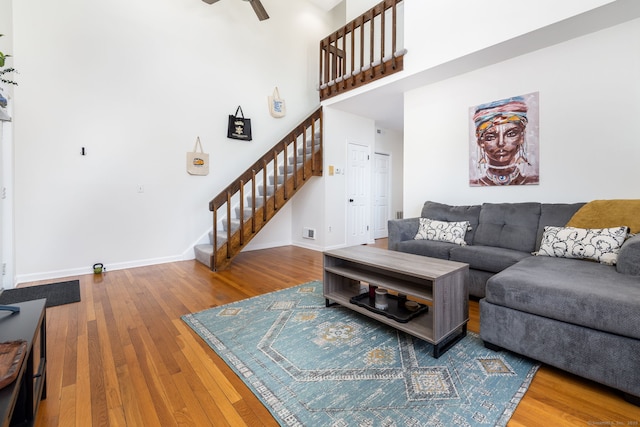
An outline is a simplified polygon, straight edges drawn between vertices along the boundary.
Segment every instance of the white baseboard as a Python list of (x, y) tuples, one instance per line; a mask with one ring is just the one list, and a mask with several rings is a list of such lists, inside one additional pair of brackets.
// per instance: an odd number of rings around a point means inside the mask
[(266, 249), (272, 248), (292, 245), (292, 241), (286, 240), (288, 241), (275, 242), (271, 242), (264, 244), (255, 244), (251, 242), (241, 251), (250, 251)]
[(307, 243), (306, 241), (297, 241), (290, 243), (290, 244), (294, 246), (312, 250), (319, 251), (323, 251), (324, 249), (319, 245), (311, 243)]
[[(150, 259), (131, 261), (111, 264), (105, 262), (105, 272), (154, 265), (195, 259), (195, 254), (193, 248), (199, 241), (179, 255)], [(19, 275), (16, 276), (14, 286), (24, 283), (45, 280), (49, 280), (73, 277), (82, 275), (93, 274), (92, 266), (84, 267)], [(303, 242), (280, 241), (282, 242), (271, 242), (267, 244), (257, 245), (249, 244), (243, 251), (251, 251), (291, 245), (317, 251), (337, 249), (347, 246), (343, 244), (324, 248)], [(208, 232), (203, 235), (206, 240), (202, 243), (208, 243)]]
[[(22, 283), (45, 280), (59, 279), (89, 274), (93, 274), (92, 266), (54, 271), (20, 275), (16, 276), (15, 283), (16, 286)], [(112, 264), (106, 263), (104, 265), (106, 274), (110, 271), (120, 270), (139, 267), (175, 262), (184, 260), (183, 256), (172, 256), (152, 259), (132, 261)]]
[(337, 245), (329, 246), (324, 249), (325, 251), (339, 249), (347, 247), (347, 245), (345, 244), (341, 244)]

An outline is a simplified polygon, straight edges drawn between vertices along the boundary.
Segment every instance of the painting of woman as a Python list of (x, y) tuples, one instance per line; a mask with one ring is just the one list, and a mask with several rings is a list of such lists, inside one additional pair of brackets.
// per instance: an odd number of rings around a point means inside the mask
[[(538, 92), (531, 94), (513, 97), (479, 105), (470, 109), (472, 133), (470, 152), (470, 177), (469, 182), (471, 186), (494, 186), (539, 184), (537, 118)], [(533, 124), (531, 118), (535, 118)]]

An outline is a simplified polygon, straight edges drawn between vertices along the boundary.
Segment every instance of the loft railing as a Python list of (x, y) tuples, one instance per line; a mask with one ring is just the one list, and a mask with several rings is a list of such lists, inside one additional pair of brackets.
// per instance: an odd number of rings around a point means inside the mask
[(324, 100), (400, 71), (403, 69), (403, 58), (406, 51), (402, 46), (403, 0), (385, 0), (327, 37), (320, 42), (320, 59), (319, 86), (320, 100)]
[(311, 176), (322, 176), (322, 156), (323, 138), (322, 111), (321, 107), (294, 128), (288, 135), (275, 145), (227, 187), (211, 200), (209, 207), (213, 214), (213, 227), (212, 238), (213, 250), (210, 256), (210, 268), (215, 271), (225, 268), (231, 261), (280, 209), (307, 181)]

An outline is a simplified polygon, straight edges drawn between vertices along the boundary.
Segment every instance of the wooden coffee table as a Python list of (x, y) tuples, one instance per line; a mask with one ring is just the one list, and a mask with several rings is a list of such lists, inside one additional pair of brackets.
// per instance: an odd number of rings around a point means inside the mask
[[(468, 286), (469, 268), (468, 264), (415, 255), (368, 246), (355, 246), (323, 252), (324, 264), (323, 295), (326, 299), (327, 306), (336, 303), (419, 338), (434, 345), (433, 357), (437, 358), (466, 335), (469, 316), (468, 311)], [(408, 299), (426, 303), (429, 307), (428, 312), (420, 315), (404, 323), (351, 302), (351, 298), (360, 294), (369, 285), (374, 285), (396, 293), (407, 295)]]

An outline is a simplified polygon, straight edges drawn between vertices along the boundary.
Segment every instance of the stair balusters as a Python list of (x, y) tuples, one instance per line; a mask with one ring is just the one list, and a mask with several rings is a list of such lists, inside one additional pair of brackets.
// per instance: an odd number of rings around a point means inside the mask
[[(302, 186), (312, 176), (322, 176), (322, 144), (323, 140), (322, 109), (320, 107), (279, 142), (219, 194), (211, 200), (209, 207), (213, 214), (212, 245), (196, 245), (196, 258), (202, 261), (208, 255), (208, 265), (214, 271), (224, 269), (243, 248)], [(235, 220), (233, 214), (234, 206), (237, 206)], [(246, 203), (250, 203), (251, 209), (245, 209)], [(220, 224), (224, 228), (224, 232), (219, 232)], [(289, 152), (294, 152), (290, 160)], [(269, 185), (270, 180), (274, 181)]]
[(402, 15), (398, 17), (398, 7), (404, 0), (384, 0), (330, 35), (320, 42), (319, 71), (319, 77), (318, 88), (321, 101), (390, 75), (403, 70), (403, 58), (406, 50), (398, 46), (398, 32), (403, 30)]

